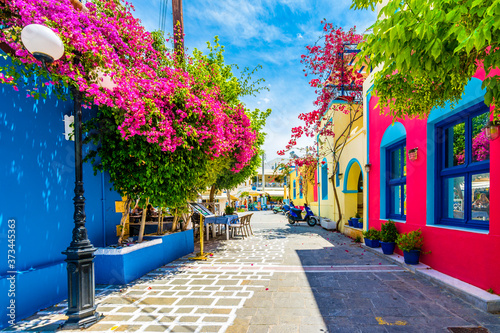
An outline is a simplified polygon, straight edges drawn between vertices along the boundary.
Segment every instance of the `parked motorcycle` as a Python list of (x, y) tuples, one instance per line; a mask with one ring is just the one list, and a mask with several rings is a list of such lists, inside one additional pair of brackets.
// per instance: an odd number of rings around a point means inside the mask
[(283, 210), (281, 206), (277, 205), (273, 207), (273, 213), (276, 214), (280, 212), (283, 212)]
[(306, 212), (306, 214), (302, 219), (302, 210), (298, 208), (291, 207), (289, 212), (288, 219), (289, 223), (292, 224), (296, 223), (303, 221), (307, 222), (308, 225), (312, 227), (315, 226), (318, 221), (317, 217), (314, 214), (310, 208), (305, 203), (304, 207)]
[(288, 217), (289, 213), (291, 207), (295, 208), (296, 207), (292, 204), (294, 203), (290, 203), (290, 205), (287, 204), (283, 205), (283, 214)]

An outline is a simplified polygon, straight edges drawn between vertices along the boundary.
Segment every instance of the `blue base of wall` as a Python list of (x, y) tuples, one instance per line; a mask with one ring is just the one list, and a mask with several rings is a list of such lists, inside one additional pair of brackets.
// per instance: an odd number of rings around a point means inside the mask
[(185, 231), (163, 236), (149, 236), (143, 238), (151, 241), (130, 247), (119, 249), (99, 249), (96, 253), (95, 262), (95, 278), (96, 284), (108, 284), (117, 285), (126, 284), (157, 268), (194, 251), (194, 243), (193, 230)]
[[(128, 253), (116, 254), (120, 250), (113, 249), (107, 254), (97, 254), (109, 249), (98, 249), (94, 260), (95, 266), (95, 278), (96, 284), (126, 284), (159, 267), (177, 259), (194, 251), (194, 240), (193, 229), (163, 236), (149, 236), (144, 238), (151, 241), (139, 245), (143, 248), (137, 246), (123, 249)], [(14, 287), (15, 298), (9, 298), (9, 290), (11, 286), (9, 275), (0, 276), (0, 293), (5, 296), (0, 297), (0, 308), (7, 310), (0, 313), (9, 314), (10, 299), (15, 299), (15, 322), (34, 314), (40, 310), (62, 301), (67, 298), (67, 274), (65, 261), (50, 265), (45, 266), (15, 274), (16, 282)], [(0, 321), (0, 329), (11, 325), (8, 315), (2, 315)]]
[(162, 240), (163, 254), (162, 265), (167, 264), (177, 259), (190, 253), (194, 252), (194, 234), (192, 229), (167, 235), (161, 236), (148, 236), (144, 239), (150, 239), (161, 238)]
[[(67, 274), (65, 261), (59, 263), (15, 274), (15, 298), (10, 298), (9, 293), (11, 289), (11, 284), (9, 279), (10, 275), (0, 277), (0, 287), (1, 293), (5, 296), (0, 297), (0, 306), (2, 310), (0, 313), (4, 313), (3, 309), (6, 309), (6, 314), (11, 313), (9, 308), (11, 299), (15, 299), (15, 310), (14, 310), (16, 322), (33, 314), (41, 309), (51, 306), (67, 298)], [(6, 315), (2, 315), (0, 321), (0, 328), (7, 327), (11, 325), (10, 318)]]

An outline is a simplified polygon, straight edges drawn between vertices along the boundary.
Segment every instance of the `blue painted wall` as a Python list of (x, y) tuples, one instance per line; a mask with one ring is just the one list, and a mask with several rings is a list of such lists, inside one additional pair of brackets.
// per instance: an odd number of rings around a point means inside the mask
[[(7, 254), (7, 245), (8, 219), (16, 219), (16, 266), (18, 285), (16, 296), (17, 310), (17, 320), (67, 297), (66, 284), (66, 273), (64, 257), (61, 252), (67, 248), (71, 240), (73, 223), (74, 155), (74, 142), (65, 140), (63, 116), (72, 114), (73, 103), (69, 95), (67, 101), (58, 100), (52, 95), (45, 100), (37, 100), (26, 97), (26, 87), (19, 87), (18, 93), (9, 85), (0, 85), (0, 240), (0, 253)], [(94, 176), (91, 165), (84, 164), (84, 180), (86, 203), (87, 225), (89, 236), (94, 246), (102, 246), (116, 242), (115, 225), (119, 223), (121, 214), (114, 213), (114, 201), (120, 199), (116, 192), (110, 191), (109, 177), (98, 174)], [(6, 259), (0, 261), (0, 308), (4, 309), (9, 300), (6, 296), (8, 285), (6, 279), (8, 268)], [(8, 318), (2, 315), (0, 321), (0, 327), (5, 326)], [(86, 119), (92, 115), (89, 109), (83, 109)]]

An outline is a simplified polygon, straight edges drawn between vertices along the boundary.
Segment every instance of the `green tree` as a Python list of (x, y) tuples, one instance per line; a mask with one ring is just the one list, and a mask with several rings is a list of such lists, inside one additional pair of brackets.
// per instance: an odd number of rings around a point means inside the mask
[[(372, 68), (380, 67), (380, 71), (376, 72), (374, 78), (374, 87), (381, 107), (388, 107), (390, 115), (401, 118), (407, 115), (425, 117), (435, 107), (441, 107), (449, 101), (452, 105), (461, 99), (465, 87), (480, 65), (484, 66), (487, 77), (482, 86), (486, 88), (485, 103), (492, 106), (500, 97), (499, 75), (492, 75), (492, 71), (500, 65), (500, 53), (497, 48), (500, 38), (500, 0), (433, 0), (429, 1), (413, 0), (390, 0), (381, 10), (377, 20), (373, 26), (373, 33), (368, 35), (361, 45), (361, 56), (369, 57)], [(374, 8), (376, 4), (381, 4), (383, 0), (353, 0), (353, 7), (357, 9)], [(494, 114), (498, 116), (500, 112), (495, 109)]]
[[(229, 65), (225, 64), (224, 53), (224, 47), (220, 45), (218, 37), (216, 35), (213, 43), (207, 42), (208, 53), (206, 55), (197, 49), (193, 50), (193, 61), (186, 64), (187, 71), (196, 76), (205, 83), (208, 88), (218, 89), (222, 100), (230, 106), (235, 107), (242, 107), (241, 97), (254, 95), (268, 88), (260, 86), (264, 79), (258, 79), (254, 81), (252, 77), (261, 66), (260, 65), (251, 70), (248, 68), (244, 68), (239, 78), (234, 75), (233, 70), (239, 70), (238, 65)], [(261, 132), (264, 127), (267, 117), (271, 114), (271, 110), (261, 111), (256, 109), (252, 111), (246, 109), (245, 112), (250, 119), (252, 129), (257, 135), (257, 139), (253, 145), (254, 154), (250, 161), (247, 165), (237, 172), (234, 171), (239, 162), (235, 156), (223, 157), (217, 159), (218, 163), (213, 163), (213, 168), (209, 173), (211, 177), (216, 176), (210, 186), (210, 196), (209, 201), (213, 203), (217, 190), (229, 190), (241, 183), (254, 174), (261, 161), (260, 156), (262, 152), (259, 148), (263, 145), (265, 138), (265, 133)], [(197, 64), (204, 63), (207, 65), (200, 68)]]

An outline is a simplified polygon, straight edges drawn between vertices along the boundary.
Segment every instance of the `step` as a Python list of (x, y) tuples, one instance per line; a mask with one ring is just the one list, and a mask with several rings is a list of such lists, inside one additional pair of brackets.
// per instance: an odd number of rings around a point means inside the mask
[(422, 263), (415, 265), (405, 265), (403, 256), (398, 254), (384, 255), (381, 248), (371, 248), (365, 245), (362, 245), (363, 248), (403, 267), (417, 275), (424, 277), (437, 284), (445, 288), (454, 294), (478, 308), (491, 313), (496, 313), (500, 312), (500, 296), (491, 293), (460, 280), (435, 270), (429, 266)]

